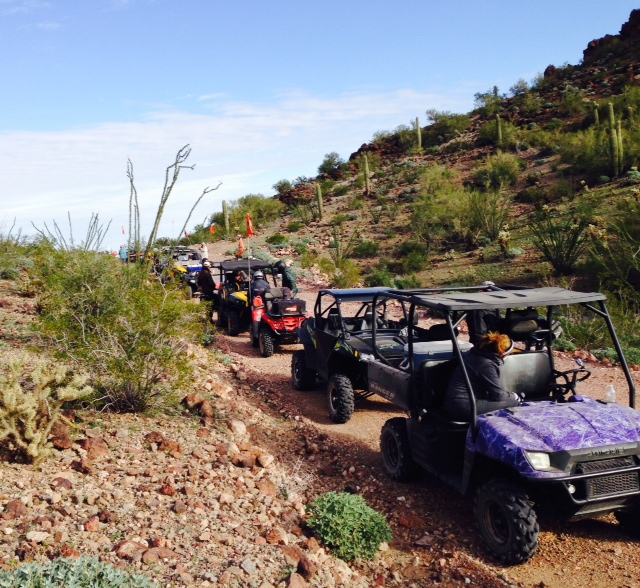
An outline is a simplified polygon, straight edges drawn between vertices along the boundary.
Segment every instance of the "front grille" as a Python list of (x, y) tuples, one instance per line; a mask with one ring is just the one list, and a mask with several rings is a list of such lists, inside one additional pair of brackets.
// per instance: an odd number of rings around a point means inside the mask
[(623, 457), (578, 463), (577, 468), (577, 473), (590, 473), (628, 467), (636, 465), (632, 456), (626, 456), (628, 457)]
[(586, 481), (587, 485), (587, 498), (594, 498), (636, 491), (639, 490), (638, 472), (629, 472), (620, 474), (590, 479)]

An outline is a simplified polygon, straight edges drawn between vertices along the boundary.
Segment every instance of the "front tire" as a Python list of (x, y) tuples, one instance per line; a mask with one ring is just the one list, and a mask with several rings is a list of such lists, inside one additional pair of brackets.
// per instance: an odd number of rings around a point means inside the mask
[(261, 328), (258, 335), (260, 354), (261, 352), (262, 357), (267, 358), (272, 356), (274, 352), (274, 339), (272, 333), (268, 330), (264, 328)]
[(630, 535), (636, 538), (640, 538), (640, 511), (637, 509), (633, 511), (619, 511), (614, 513), (616, 518), (625, 531)]
[(529, 560), (534, 554), (538, 546), (539, 527), (536, 514), (529, 501), (528, 496), (522, 487), (505, 479), (497, 479), (488, 481), (477, 489), (475, 497), (475, 512), (480, 532), (486, 545), (499, 561), (507, 565), (522, 564)]
[(351, 381), (346, 375), (340, 374), (333, 374), (329, 380), (327, 393), (328, 393), (329, 416), (334, 423), (343, 424), (349, 421), (354, 412), (355, 402), (353, 387)]
[(383, 465), (386, 472), (394, 481), (405, 482), (409, 481), (414, 477), (416, 465), (411, 455), (409, 439), (407, 428), (407, 418), (397, 417), (385, 422), (381, 431), (380, 446), (383, 459)]
[(240, 331), (240, 319), (238, 313), (233, 310), (229, 310), (227, 317), (227, 328), (229, 336), (237, 336)]
[(305, 361), (305, 350), (300, 350), (295, 352), (292, 356), (291, 368), (292, 382), (294, 388), (299, 391), (307, 391), (313, 389), (316, 379), (316, 372), (308, 368)]

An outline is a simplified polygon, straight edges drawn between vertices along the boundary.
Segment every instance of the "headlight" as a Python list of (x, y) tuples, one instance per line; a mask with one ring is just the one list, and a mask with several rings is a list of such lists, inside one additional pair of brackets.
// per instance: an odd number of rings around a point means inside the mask
[(538, 471), (548, 471), (557, 469), (551, 467), (551, 462), (549, 454), (541, 452), (533, 452), (525, 451), (525, 454), (529, 462), (533, 468)]

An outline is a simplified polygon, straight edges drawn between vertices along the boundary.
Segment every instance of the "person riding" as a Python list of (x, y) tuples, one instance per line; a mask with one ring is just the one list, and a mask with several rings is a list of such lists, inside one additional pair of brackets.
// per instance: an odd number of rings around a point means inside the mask
[(205, 301), (214, 301), (216, 294), (216, 285), (210, 270), (211, 264), (209, 261), (204, 261), (202, 269), (198, 275), (197, 282), (202, 294), (201, 298)]
[(259, 295), (262, 296), (266, 291), (270, 290), (271, 286), (265, 279), (264, 273), (260, 270), (256, 270), (253, 274), (253, 280), (251, 284), (251, 294), (252, 298)]
[[(513, 351), (513, 341), (506, 335), (495, 332), (489, 332), (482, 337), (478, 345), (473, 347), (464, 360), (464, 362), (475, 399), (477, 415), (505, 408), (516, 406), (521, 403), (521, 398), (517, 394), (503, 390), (500, 383), (500, 368), (503, 364), (503, 359)], [(469, 394), (461, 366), (458, 364), (449, 383), (444, 402), (444, 408), (452, 419), (459, 421), (471, 421), (472, 415)]]
[(290, 289), (292, 296), (296, 297), (295, 296), (298, 292), (295, 273), (290, 269), (284, 261), (280, 260), (275, 264), (275, 268), (277, 272), (281, 274), (282, 278), (282, 287)]

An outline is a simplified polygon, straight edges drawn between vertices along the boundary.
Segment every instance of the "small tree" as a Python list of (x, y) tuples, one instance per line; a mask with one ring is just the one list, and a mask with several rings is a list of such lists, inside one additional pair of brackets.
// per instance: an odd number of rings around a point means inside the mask
[(345, 161), (340, 156), (337, 152), (332, 152), (325, 155), (323, 160), (318, 169), (318, 175), (326, 175), (333, 179), (339, 179), (342, 175), (343, 170), (345, 165)]

